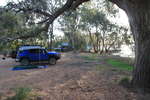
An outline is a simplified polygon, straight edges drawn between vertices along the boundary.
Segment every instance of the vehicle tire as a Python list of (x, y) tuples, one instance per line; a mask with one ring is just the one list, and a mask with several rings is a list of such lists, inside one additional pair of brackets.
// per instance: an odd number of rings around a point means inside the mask
[(50, 58), (49, 61), (50, 66), (51, 65), (55, 65), (56, 63), (56, 58)]
[(22, 63), (20, 64), (25, 66), (30, 64), (30, 62), (27, 58), (23, 58), (20, 63)]

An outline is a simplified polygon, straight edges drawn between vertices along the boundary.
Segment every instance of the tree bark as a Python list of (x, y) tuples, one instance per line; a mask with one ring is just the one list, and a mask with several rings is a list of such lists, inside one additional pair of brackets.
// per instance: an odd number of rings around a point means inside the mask
[(52, 50), (53, 44), (53, 34), (54, 36), (53, 31), (53, 27), (54, 29), (53, 24), (54, 23), (50, 24), (48, 35), (49, 35), (49, 46), (48, 46), (50, 50)]
[(149, 21), (150, 15), (150, 1), (148, 0), (110, 0), (116, 4), (126, 12), (128, 16), (131, 29), (135, 42), (135, 67), (133, 72), (132, 85), (139, 88), (150, 89), (150, 19)]
[(142, 8), (131, 11), (132, 12), (128, 11), (127, 15), (128, 13), (131, 29), (134, 37), (135, 43), (135, 68), (133, 72), (133, 77), (132, 82), (134, 86), (142, 88), (149, 88), (150, 90), (150, 26), (150, 22), (149, 17), (150, 19), (150, 9), (144, 9), (145, 7), (142, 10)]
[(94, 51), (94, 53), (95, 53), (99, 52), (96, 50), (96, 48), (92, 35), (91, 31), (88, 29), (88, 33), (89, 33), (90, 40), (92, 43)]
[(101, 37), (102, 41), (102, 49), (100, 54), (105, 53), (105, 45), (106, 47), (105, 42), (105, 31), (103, 29), (102, 35), (102, 39)]

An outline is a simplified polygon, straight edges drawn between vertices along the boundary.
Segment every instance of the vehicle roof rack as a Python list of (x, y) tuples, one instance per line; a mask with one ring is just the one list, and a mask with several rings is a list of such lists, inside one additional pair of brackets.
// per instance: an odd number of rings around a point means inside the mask
[(20, 46), (19, 49), (19, 50), (23, 50), (36, 49), (45, 49), (41, 46), (33, 45), (27, 46), (28, 45), (24, 46)]

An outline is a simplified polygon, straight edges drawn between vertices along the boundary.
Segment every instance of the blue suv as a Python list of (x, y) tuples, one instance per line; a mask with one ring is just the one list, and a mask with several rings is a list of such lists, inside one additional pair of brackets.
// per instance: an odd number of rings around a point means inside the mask
[(61, 58), (61, 54), (56, 52), (49, 52), (44, 48), (40, 46), (23, 46), (19, 47), (19, 48), (17, 52), (16, 61), (20, 62), (22, 66), (23, 65), (28, 65), (32, 62), (36, 62), (47, 61), (48, 63), (53, 65), (56, 64), (56, 61)]

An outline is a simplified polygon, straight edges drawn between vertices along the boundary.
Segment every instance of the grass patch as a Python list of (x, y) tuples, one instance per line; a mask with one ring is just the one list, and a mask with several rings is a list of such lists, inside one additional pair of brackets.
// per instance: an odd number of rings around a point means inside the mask
[(101, 65), (97, 65), (96, 68), (97, 71), (100, 71), (108, 69), (108, 67), (106, 66)]
[(133, 70), (133, 66), (131, 66), (128, 64), (118, 60), (113, 59), (109, 59), (108, 58), (107, 63), (112, 65), (114, 67), (119, 68), (125, 70), (132, 71)]
[(90, 60), (91, 61), (98, 60), (97, 55), (99, 54), (89, 54), (81, 56), (84, 60)]
[(16, 89), (15, 90), (15, 95), (12, 97), (10, 97), (6, 100), (29, 100), (29, 95), (31, 91), (31, 89), (29, 88), (18, 88)]

